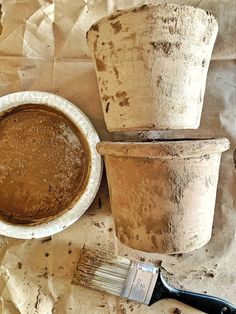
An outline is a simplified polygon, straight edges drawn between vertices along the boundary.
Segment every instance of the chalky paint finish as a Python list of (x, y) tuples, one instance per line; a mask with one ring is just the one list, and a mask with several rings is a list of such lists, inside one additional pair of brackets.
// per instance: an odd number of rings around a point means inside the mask
[(175, 253), (188, 252), (201, 247), (207, 243), (211, 237), (221, 152), (227, 149), (229, 145), (227, 140), (212, 140), (209, 144), (204, 141), (195, 141), (160, 143), (119, 143), (103, 142), (98, 145), (98, 151), (105, 156), (105, 161), (113, 216), (117, 236), (121, 242), (132, 248), (148, 252), (165, 253)]
[(106, 125), (109, 131), (145, 130), (154, 129), (172, 129), (199, 128), (208, 68), (219, 25), (213, 15), (200, 9), (188, 6), (167, 4), (168, 5), (145, 5), (139, 8), (120, 11), (102, 19), (92, 26), (87, 34), (90, 49), (95, 66)]

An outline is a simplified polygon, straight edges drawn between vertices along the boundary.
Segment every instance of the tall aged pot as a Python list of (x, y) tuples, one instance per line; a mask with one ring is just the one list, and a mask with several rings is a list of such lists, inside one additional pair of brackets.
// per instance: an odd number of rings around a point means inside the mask
[(88, 43), (95, 66), (106, 125), (109, 131), (119, 131), (161, 129), (197, 129), (200, 123), (207, 73), (213, 47), (218, 29), (218, 24), (213, 15), (201, 9), (184, 5), (168, 4), (162, 5), (144, 5), (138, 8), (119, 11), (93, 24), (87, 34)]

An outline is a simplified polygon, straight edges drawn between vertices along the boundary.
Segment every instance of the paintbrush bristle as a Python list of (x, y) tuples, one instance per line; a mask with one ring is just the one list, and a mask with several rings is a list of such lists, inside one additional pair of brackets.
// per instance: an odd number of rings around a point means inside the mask
[(89, 288), (100, 291), (106, 292), (117, 296), (121, 296), (124, 288), (128, 272), (130, 267), (131, 261), (127, 258), (116, 256), (108, 252), (105, 252), (98, 250), (84, 247), (79, 261), (77, 267), (75, 276), (72, 283), (78, 285), (82, 285)]

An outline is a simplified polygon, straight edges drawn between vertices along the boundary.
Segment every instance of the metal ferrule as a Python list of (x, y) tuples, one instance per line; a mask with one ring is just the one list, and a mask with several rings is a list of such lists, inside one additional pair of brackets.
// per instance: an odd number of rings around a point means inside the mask
[(155, 267), (134, 261), (131, 261), (131, 263), (122, 295), (125, 298), (145, 304), (149, 304), (151, 299), (156, 282), (159, 275), (159, 269)]

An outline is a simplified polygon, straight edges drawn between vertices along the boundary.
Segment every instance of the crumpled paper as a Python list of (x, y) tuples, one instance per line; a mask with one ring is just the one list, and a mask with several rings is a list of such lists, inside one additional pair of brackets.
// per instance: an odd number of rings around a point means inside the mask
[[(222, 159), (212, 240), (205, 247), (188, 254), (170, 256), (138, 252), (123, 245), (115, 238), (105, 174), (99, 192), (92, 205), (77, 223), (60, 233), (48, 238), (39, 240), (17, 240), (0, 236), (0, 314), (30, 314), (34, 313), (45, 314), (54, 313), (58, 314), (81, 313), (101, 314), (116, 313), (157, 313), (172, 314), (177, 307), (185, 314), (201, 313), (176, 301), (164, 300), (149, 307), (70, 284), (84, 243), (96, 248), (111, 250), (118, 254), (156, 263), (162, 266), (165, 275), (174, 286), (203, 293), (214, 294), (236, 304), (236, 274), (235, 270), (236, 250), (236, 175), (233, 158), (233, 152), (236, 145), (236, 85), (236, 42), (234, 38), (236, 31), (236, 2), (232, 0), (198, 0), (175, 1), (170, 2), (190, 4), (210, 11), (218, 18), (219, 32), (213, 54), (208, 76), (201, 126), (198, 130), (191, 130), (147, 133), (143, 132), (131, 133), (134, 138), (158, 136), (162, 137), (199, 136), (228, 137), (231, 142), (231, 149), (222, 155)], [(116, 10), (146, 3), (158, 3), (166, 1), (122, 0), (57, 0), (53, 1), (39, 0), (0, 0), (0, 95), (23, 90), (35, 90), (46, 91), (58, 94), (70, 100), (86, 113), (91, 120), (102, 139), (110, 139), (127, 138), (128, 134), (108, 134), (104, 123), (94, 68), (90, 58), (85, 36), (87, 29), (98, 19)]]

